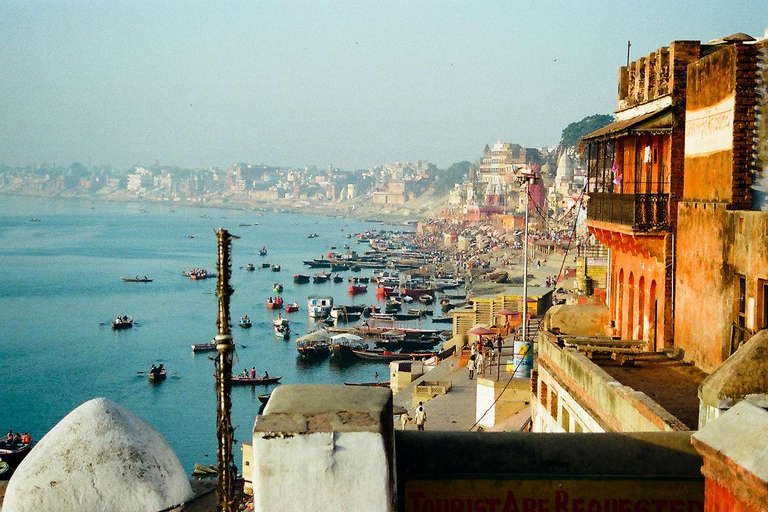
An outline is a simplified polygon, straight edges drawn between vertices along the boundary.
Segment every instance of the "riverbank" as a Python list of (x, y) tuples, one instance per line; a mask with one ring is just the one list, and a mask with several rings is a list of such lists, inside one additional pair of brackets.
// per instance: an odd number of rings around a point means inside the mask
[(211, 208), (230, 210), (252, 210), (262, 212), (273, 212), (318, 215), (334, 218), (344, 218), (397, 225), (411, 225), (425, 218), (434, 216), (441, 212), (447, 204), (447, 197), (436, 197), (428, 193), (400, 205), (386, 204), (374, 204), (367, 195), (349, 200), (321, 202), (317, 201), (284, 199), (270, 201), (254, 200), (232, 194), (218, 195), (176, 200), (139, 196), (127, 191), (121, 191), (106, 193), (85, 194), (73, 192), (41, 193), (33, 191), (24, 192), (0, 190), (0, 195), (15, 197), (32, 197), (44, 199), (143, 204)]

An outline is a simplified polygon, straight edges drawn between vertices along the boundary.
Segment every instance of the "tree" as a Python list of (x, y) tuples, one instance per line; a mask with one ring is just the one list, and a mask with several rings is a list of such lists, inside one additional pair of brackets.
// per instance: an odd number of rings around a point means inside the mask
[(560, 147), (565, 148), (577, 146), (580, 139), (584, 136), (609, 124), (614, 121), (614, 116), (610, 114), (596, 114), (584, 118), (580, 121), (569, 124), (562, 132)]
[(448, 168), (443, 171), (439, 171), (436, 175), (436, 180), (433, 187), (434, 193), (441, 195), (446, 194), (451, 190), (452, 190), (455, 184), (460, 183), (468, 176), (471, 165), (471, 162), (467, 161), (462, 161), (453, 164)]

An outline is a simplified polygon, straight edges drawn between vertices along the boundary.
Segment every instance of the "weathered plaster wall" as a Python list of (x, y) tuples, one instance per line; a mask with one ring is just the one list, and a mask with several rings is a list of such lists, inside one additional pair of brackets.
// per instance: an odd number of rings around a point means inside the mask
[(747, 329), (755, 331), (765, 324), (761, 314), (763, 297), (760, 284), (768, 280), (768, 212), (727, 211), (724, 204), (681, 203), (679, 209), (676, 308), (676, 346), (683, 350), (686, 358), (706, 372), (714, 371), (731, 353), (731, 324), (736, 318), (736, 274), (743, 275), (746, 281), (746, 299), (753, 312), (748, 315)]

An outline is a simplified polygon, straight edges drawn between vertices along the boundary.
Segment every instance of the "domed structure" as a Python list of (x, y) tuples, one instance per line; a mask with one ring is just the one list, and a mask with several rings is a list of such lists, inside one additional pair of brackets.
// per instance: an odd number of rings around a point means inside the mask
[(558, 161), (555, 180), (555, 189), (561, 189), (564, 185), (568, 185), (573, 182), (574, 168), (571, 159), (564, 150)]
[(192, 488), (182, 466), (168, 444), (155, 429), (125, 408), (104, 398), (97, 398), (84, 403), (69, 414), (41, 439), (19, 466), (8, 484), (2, 512), (19, 512), (47, 510), (76, 510), (80, 512), (102, 510), (141, 511), (160, 511), (187, 501), (193, 497)]

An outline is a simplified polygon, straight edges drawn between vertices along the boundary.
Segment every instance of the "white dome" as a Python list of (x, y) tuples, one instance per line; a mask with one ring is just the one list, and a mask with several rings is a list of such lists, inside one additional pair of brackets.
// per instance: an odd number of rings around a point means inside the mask
[(193, 494), (188, 478), (178, 459), (162, 436), (151, 426), (125, 408), (104, 398), (97, 398), (84, 403), (69, 414), (41, 439), (19, 466), (8, 483), (2, 512), (18, 512), (48, 510), (75, 510), (79, 512), (113, 510), (145, 512), (163, 510), (191, 499)]

